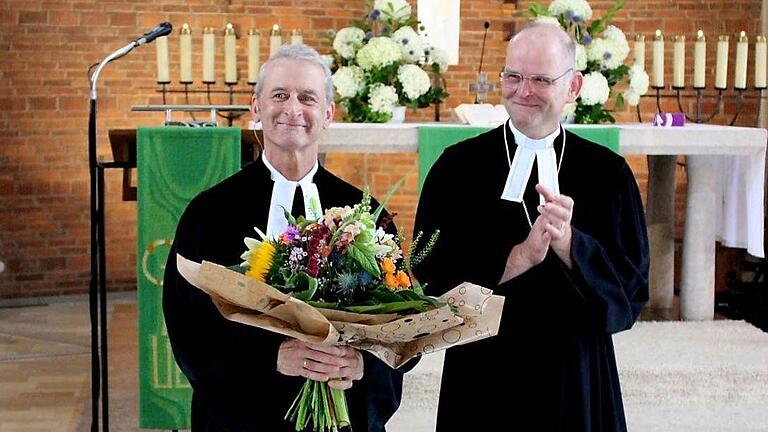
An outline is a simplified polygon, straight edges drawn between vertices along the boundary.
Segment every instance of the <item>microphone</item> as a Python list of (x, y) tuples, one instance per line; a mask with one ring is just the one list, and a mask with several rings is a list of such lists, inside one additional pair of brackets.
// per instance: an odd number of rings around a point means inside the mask
[(144, 44), (150, 43), (156, 39), (157, 37), (166, 36), (171, 33), (172, 29), (171, 23), (167, 22), (163, 22), (148, 32), (133, 41), (136, 46), (140, 46)]

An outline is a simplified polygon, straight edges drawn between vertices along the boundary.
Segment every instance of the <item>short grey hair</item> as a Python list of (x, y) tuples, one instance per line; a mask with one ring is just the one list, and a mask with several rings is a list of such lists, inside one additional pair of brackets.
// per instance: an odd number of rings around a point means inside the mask
[(264, 85), (270, 65), (274, 62), (281, 59), (294, 60), (304, 60), (316, 64), (322, 68), (325, 76), (325, 99), (326, 105), (330, 105), (334, 99), (334, 89), (331, 70), (328, 65), (314, 48), (304, 44), (285, 44), (280, 47), (260, 68), (255, 94), (260, 100), (263, 91)]
[(576, 43), (570, 35), (558, 25), (544, 22), (537, 22), (535, 21), (528, 24), (514, 36), (516, 36), (524, 32), (531, 30), (553, 30), (555, 35), (560, 43), (566, 55), (566, 59), (571, 68), (575, 69), (575, 59)]

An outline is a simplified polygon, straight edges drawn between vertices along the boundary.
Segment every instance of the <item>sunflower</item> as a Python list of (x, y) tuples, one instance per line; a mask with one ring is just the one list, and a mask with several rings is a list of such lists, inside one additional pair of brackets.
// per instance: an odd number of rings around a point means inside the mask
[(263, 241), (250, 250), (247, 256), (247, 261), (250, 267), (246, 274), (246, 276), (253, 278), (261, 282), (265, 282), (265, 278), (272, 265), (276, 251), (275, 247), (271, 242)]

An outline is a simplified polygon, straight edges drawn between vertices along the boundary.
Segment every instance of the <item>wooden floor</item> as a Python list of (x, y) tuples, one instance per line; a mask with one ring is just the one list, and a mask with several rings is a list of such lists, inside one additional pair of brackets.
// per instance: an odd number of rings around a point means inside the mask
[[(0, 432), (84, 432), (90, 430), (90, 332), (87, 301), (11, 308), (0, 308)], [(110, 302), (109, 342), (110, 384), (110, 431), (137, 431), (137, 375), (136, 364), (137, 348), (135, 299), (125, 298)], [(680, 317), (677, 305), (672, 310), (658, 311), (644, 310), (640, 320), (672, 320)]]

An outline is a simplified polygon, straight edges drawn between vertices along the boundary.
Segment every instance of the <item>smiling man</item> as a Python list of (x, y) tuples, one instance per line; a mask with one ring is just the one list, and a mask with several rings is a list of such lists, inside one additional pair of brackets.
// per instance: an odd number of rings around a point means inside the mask
[(333, 88), (330, 71), (316, 51), (305, 45), (284, 45), (262, 66), (252, 104), (253, 119), (262, 123), (264, 140), (262, 153), (258, 160), (192, 200), (180, 220), (167, 265), (163, 288), (163, 309), (174, 356), (193, 387), (192, 431), (293, 431), (294, 426), (283, 418), (307, 378), (328, 382), (333, 387), (346, 389), (351, 423), (357, 431), (384, 431), (385, 424), (399, 406), (403, 372), (390, 368), (372, 355), (347, 347), (306, 344), (274, 333), (227, 320), (221, 316), (208, 295), (187, 283), (177, 272), (175, 258), (177, 253), (198, 262), (205, 260), (228, 266), (239, 264), (245, 247), (242, 239), (254, 236), (254, 226), (274, 237), (288, 227), (283, 208), (297, 216), (317, 217), (317, 209), (357, 204), (363, 196), (360, 190), (333, 175), (318, 164), (318, 141), (323, 130), (329, 126), (334, 115)]
[[(504, 69), (500, 73), (503, 101), (510, 118), (504, 125), (446, 149), (433, 166), (424, 184), (417, 212), (414, 233), (441, 231), (432, 253), (413, 270), (421, 283), (428, 283), (428, 294), (439, 295), (466, 280), (490, 288), (506, 298), (498, 336), (446, 351), (438, 413), (437, 431), (533, 430), (540, 431), (626, 431), (626, 426), (611, 334), (631, 328), (648, 297), (648, 245), (642, 204), (634, 176), (623, 158), (609, 150), (566, 131), (560, 124), (563, 106), (577, 99), (583, 78), (574, 68), (574, 43), (559, 26), (533, 23), (514, 36), (508, 44)], [(472, 409), (473, 416), (457, 414)]]

